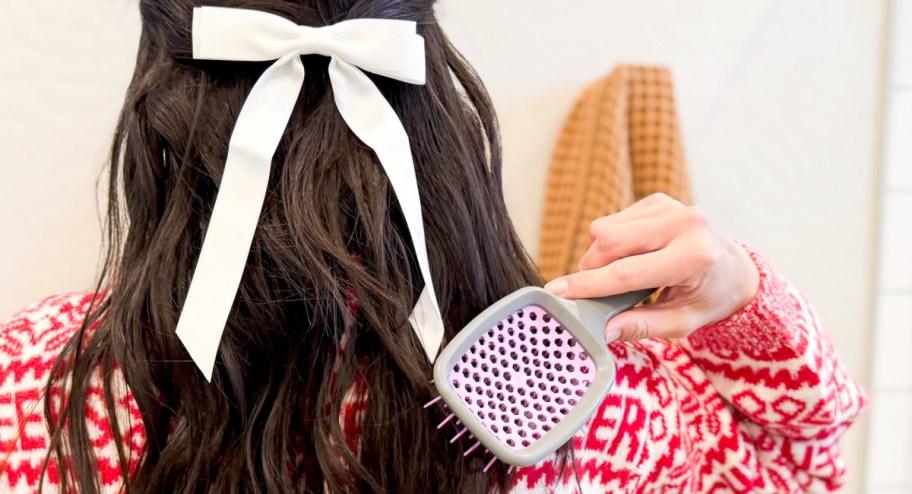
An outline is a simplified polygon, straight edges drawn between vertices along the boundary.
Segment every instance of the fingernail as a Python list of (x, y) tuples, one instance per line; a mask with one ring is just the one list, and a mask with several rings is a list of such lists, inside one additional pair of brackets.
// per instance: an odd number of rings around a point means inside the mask
[(555, 295), (560, 296), (568, 290), (569, 286), (568, 282), (564, 279), (555, 279), (545, 285), (545, 289)]
[(609, 343), (619, 339), (621, 335), (621, 329), (614, 329), (616, 330), (612, 330), (605, 333), (605, 339), (606, 343)]

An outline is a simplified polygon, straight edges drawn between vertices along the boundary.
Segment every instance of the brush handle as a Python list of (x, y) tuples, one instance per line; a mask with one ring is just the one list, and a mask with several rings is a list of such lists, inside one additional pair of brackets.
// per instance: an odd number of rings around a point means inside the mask
[(656, 289), (646, 289), (602, 298), (569, 300), (564, 301), (575, 306), (579, 319), (587, 330), (603, 345), (605, 345), (604, 332), (605, 326), (610, 319), (622, 312), (630, 309), (646, 299), (656, 291)]

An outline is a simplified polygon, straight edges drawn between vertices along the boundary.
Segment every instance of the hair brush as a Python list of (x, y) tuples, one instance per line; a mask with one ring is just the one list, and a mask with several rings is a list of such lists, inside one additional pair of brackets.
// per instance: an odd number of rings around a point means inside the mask
[(568, 300), (557, 297), (538, 287), (528, 287), (516, 291), (496, 302), (476, 317), (452, 339), (437, 358), (434, 368), (434, 383), (440, 396), (425, 405), (425, 409), (443, 399), (450, 412), (438, 429), (456, 418), (461, 429), (450, 443), (469, 432), (477, 441), (465, 452), (466, 456), (482, 445), (495, 456), (486, 466), (485, 471), (498, 459), (513, 466), (532, 465), (554, 452), (577, 432), (597, 409), (615, 381), (615, 365), (603, 336), (605, 325), (611, 318), (645, 300), (655, 290), (642, 290), (599, 299)]

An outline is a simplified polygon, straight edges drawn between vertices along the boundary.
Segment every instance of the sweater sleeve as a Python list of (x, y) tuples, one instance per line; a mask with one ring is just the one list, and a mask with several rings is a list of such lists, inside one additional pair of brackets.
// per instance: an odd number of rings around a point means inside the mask
[(865, 406), (867, 399), (860, 387), (849, 377), (817, 315), (806, 299), (788, 282), (776, 274), (758, 254), (745, 247), (758, 267), (760, 274), (760, 285), (753, 301), (737, 313), (721, 321), (702, 327), (681, 341), (681, 346), (703, 370), (719, 394), (743, 417), (745, 430), (753, 439), (758, 455), (786, 461), (790, 466), (780, 465), (792, 473), (805, 490), (835, 490), (843, 483), (846, 469), (839, 448), (839, 439)]
[(680, 342), (682, 346), (705, 372), (716, 389), (736, 410), (752, 421), (775, 434), (791, 438), (822, 438), (852, 422), (866, 403), (866, 397), (860, 388), (849, 376), (813, 309), (808, 302), (792, 285), (777, 275), (757, 253), (747, 249), (760, 271), (760, 285), (754, 300), (737, 313), (721, 321), (702, 327)]

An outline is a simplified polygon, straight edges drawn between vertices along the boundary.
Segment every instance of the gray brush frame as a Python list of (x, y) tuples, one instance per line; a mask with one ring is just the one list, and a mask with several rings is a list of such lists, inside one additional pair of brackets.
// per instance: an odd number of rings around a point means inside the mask
[[(653, 289), (636, 291), (603, 298), (570, 300), (560, 298), (539, 287), (527, 287), (516, 291), (497, 301), (469, 322), (440, 353), (434, 366), (434, 383), (439, 393), (455, 415), (484, 446), (501, 461), (514, 466), (533, 465), (548, 456), (569, 440), (586, 422), (597, 409), (615, 381), (616, 366), (604, 339), (605, 324), (616, 315), (637, 305), (654, 293)], [(580, 400), (554, 428), (525, 448), (513, 450), (503, 444), (467, 409), (450, 384), (448, 374), (464, 353), (486, 332), (507, 316), (528, 305), (537, 305), (549, 312), (565, 330), (571, 333), (591, 357), (596, 366), (596, 373), (589, 388)]]

